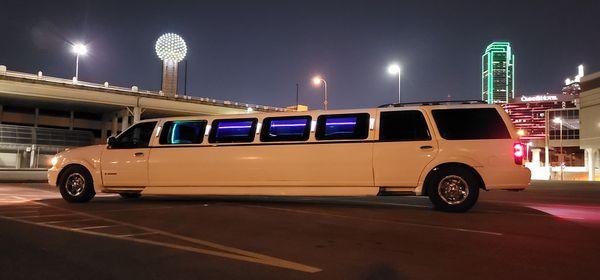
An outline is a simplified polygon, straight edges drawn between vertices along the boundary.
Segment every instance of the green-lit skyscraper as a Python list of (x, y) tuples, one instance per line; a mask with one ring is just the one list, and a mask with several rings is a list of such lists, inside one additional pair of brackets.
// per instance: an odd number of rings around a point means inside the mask
[(488, 45), (482, 57), (482, 99), (490, 104), (495, 103), (506, 103), (514, 98), (515, 72), (515, 58), (514, 53), (509, 42), (494, 42)]

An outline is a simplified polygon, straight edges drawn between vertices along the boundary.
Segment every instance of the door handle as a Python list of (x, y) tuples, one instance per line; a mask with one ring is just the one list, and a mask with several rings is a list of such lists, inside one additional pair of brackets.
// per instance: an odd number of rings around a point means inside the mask
[(138, 157), (142, 156), (145, 154), (142, 152), (137, 152), (133, 154), (135, 155), (133, 156)]
[(433, 149), (433, 146), (426, 145), (424, 146), (420, 146), (420, 149), (423, 150)]

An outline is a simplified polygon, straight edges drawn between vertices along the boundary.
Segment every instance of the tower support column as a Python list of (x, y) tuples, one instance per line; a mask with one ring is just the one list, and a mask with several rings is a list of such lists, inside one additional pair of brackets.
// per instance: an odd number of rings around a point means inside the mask
[(164, 60), (163, 63), (162, 87), (162, 91), (166, 96), (173, 97), (177, 94), (177, 71), (178, 63), (170, 60)]

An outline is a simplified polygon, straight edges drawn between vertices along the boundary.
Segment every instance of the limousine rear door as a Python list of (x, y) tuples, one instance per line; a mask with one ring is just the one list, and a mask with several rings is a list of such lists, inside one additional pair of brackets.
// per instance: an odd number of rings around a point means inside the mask
[(382, 111), (379, 116), (379, 140), (375, 142), (373, 156), (374, 175), (375, 185), (381, 187), (416, 187), (421, 173), (427, 164), (432, 161), (438, 151), (438, 145), (436, 140), (434, 140), (430, 132), (431, 128), (427, 123), (425, 114), (420, 110), (412, 109), (404, 110)]
[(149, 142), (155, 126), (157, 122), (142, 122), (131, 127), (116, 138), (116, 142), (107, 148), (103, 153), (101, 159), (101, 164), (103, 183), (105, 186), (122, 187), (143, 187), (148, 185), (148, 168)]

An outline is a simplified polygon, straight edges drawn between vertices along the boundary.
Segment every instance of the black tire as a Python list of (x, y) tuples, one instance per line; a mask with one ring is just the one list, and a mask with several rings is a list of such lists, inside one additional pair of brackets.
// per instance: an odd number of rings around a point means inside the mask
[(477, 201), (479, 195), (480, 181), (476, 175), (470, 170), (464, 167), (456, 166), (451, 167), (443, 167), (433, 172), (427, 180), (426, 185), (427, 191), (430, 201), (434, 204), (435, 209), (446, 212), (464, 212), (472, 208)]
[(67, 168), (61, 176), (59, 186), (61, 195), (65, 201), (72, 203), (81, 203), (90, 201), (95, 195), (95, 193), (92, 176), (87, 169), (81, 166), (72, 166)]
[(126, 192), (118, 194), (124, 199), (136, 199), (141, 197), (141, 193), (137, 192)]

